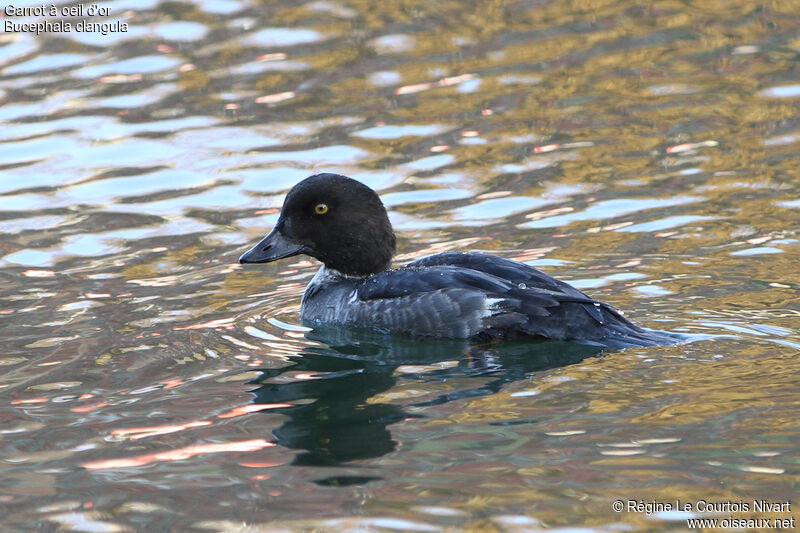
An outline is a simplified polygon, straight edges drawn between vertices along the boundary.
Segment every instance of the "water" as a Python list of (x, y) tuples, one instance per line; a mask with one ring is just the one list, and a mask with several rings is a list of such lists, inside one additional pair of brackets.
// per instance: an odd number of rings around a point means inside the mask
[[(658, 530), (687, 528), (686, 518), (708, 514), (675, 507), (675, 502), (747, 502), (746, 512), (717, 512), (716, 517), (796, 517), (800, 431), (797, 388), (800, 185), (798, 181), (800, 17), (793, 2), (664, 2), (646, 6), (623, 2), (268, 2), (233, 0), (177, 4), (117, 0), (97, 22), (126, 22), (127, 33), (3, 34), (0, 52), (0, 325), (1, 339), (0, 506), (4, 527), (13, 530), (123, 531), (145, 529), (181, 531), (340, 530)], [(298, 180), (316, 171), (340, 171), (379, 189), (399, 235), (399, 262), (437, 251), (480, 249), (532, 264), (614, 305), (640, 324), (704, 338), (684, 346), (599, 353), (575, 346), (514, 344), (486, 349), (456, 343), (348, 337), (340, 330), (307, 332), (298, 322), (300, 294), (318, 266), (303, 258), (243, 269), (235, 259), (274, 225), (284, 193)], [(760, 499), (793, 503), (778, 513), (753, 508)], [(616, 499), (643, 501), (649, 508), (613, 510)]]

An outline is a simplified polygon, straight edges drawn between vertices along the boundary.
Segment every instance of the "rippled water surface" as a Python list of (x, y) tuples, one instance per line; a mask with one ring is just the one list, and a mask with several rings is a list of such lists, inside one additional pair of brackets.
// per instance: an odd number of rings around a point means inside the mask
[[(798, 510), (756, 511), (752, 500), (795, 503), (800, 482), (798, 259), (800, 255), (800, 12), (795, 1), (624, 1), (404, 2), (223, 0), (184, 2), (106, 2), (111, 14), (88, 22), (126, 22), (127, 32), (3, 33), (0, 37), (0, 418), (0, 515), (7, 530), (82, 531), (440, 530), (517, 531), (572, 527), (600, 531), (685, 529), (696, 512), (613, 510), (614, 500), (750, 502), (750, 511), (716, 516), (791, 518)], [(572, 345), (513, 344), (477, 351), (456, 342), (354, 337), (338, 330), (309, 332), (299, 323), (299, 297), (318, 265), (301, 257), (242, 269), (236, 258), (273, 226), (284, 194), (298, 180), (320, 170), (355, 176), (380, 192), (399, 237), (398, 263), (435, 251), (481, 249), (526, 262), (618, 307), (644, 326), (697, 335), (690, 345), (599, 353)], [(42, 18), (4, 17), (34, 23)]]

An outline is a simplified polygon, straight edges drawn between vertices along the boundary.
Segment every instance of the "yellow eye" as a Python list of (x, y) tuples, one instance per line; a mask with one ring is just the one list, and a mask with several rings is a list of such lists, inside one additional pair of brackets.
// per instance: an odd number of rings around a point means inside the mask
[(314, 209), (316, 214), (322, 215), (328, 212), (328, 208), (327, 204), (323, 203), (321, 203), (316, 205)]

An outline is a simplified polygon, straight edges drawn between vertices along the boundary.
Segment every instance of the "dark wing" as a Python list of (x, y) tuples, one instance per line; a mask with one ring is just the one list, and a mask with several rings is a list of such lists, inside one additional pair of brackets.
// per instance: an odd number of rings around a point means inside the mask
[(619, 313), (608, 305), (593, 299), (565, 282), (558, 280), (531, 266), (515, 261), (488, 254), (473, 252), (447, 252), (424, 257), (407, 265), (407, 267), (427, 267), (437, 265), (448, 265), (457, 266), (481, 272), (506, 280), (520, 288), (537, 289), (558, 295), (559, 301), (564, 302), (568, 301), (585, 304), (581, 308), (598, 322), (603, 323), (603, 315), (599, 308), (603, 307), (615, 314)]
[(479, 336), (502, 337), (518, 333), (556, 339), (565, 339), (568, 333), (558, 330), (565, 325), (563, 319), (555, 319), (554, 313), (559, 316), (566, 314), (565, 305), (592, 305), (594, 301), (581, 294), (565, 294), (560, 291), (531, 287), (463, 266), (443, 264), (408, 267), (384, 272), (366, 279), (357, 287), (353, 299), (346, 308), (347, 317), (339, 317), (336, 321), (365, 325), (387, 331), (448, 337), (467, 338)]
[[(406, 268), (410, 270), (438, 270), (450, 268), (456, 270), (468, 280), (480, 279), (479, 288), (489, 287), (489, 282), (502, 285), (503, 290), (492, 291), (491, 297), (498, 299), (495, 305), (497, 313), (485, 321), (490, 330), (492, 318), (502, 323), (508, 321), (507, 316), (525, 316), (526, 320), (514, 325), (515, 332), (548, 339), (564, 340), (611, 347), (618, 347), (674, 344), (676, 339), (660, 333), (643, 329), (630, 322), (611, 306), (590, 297), (573, 287), (525, 264), (487, 254), (477, 253), (448, 252), (425, 257), (410, 263)], [(465, 272), (477, 273), (480, 277), (466, 276)]]
[[(358, 296), (360, 300), (390, 299), (441, 290), (457, 288), (478, 292), (492, 298), (504, 297), (514, 291), (526, 290), (528, 286), (523, 286), (489, 273), (458, 265), (443, 264), (439, 265), (408, 266), (398, 269), (385, 272), (367, 279), (358, 287)], [(526, 293), (530, 304), (544, 308), (559, 305), (558, 297), (564, 296), (560, 292), (545, 290), (531, 290)], [(579, 293), (581, 301), (593, 301)]]
[(406, 267), (425, 267), (443, 265), (458, 266), (489, 274), (516, 284), (525, 283), (529, 286), (554, 291), (583, 296), (581, 292), (564, 282), (558, 280), (526, 264), (489, 254), (474, 252), (445, 252), (424, 257), (410, 263)]
[(341, 317), (336, 321), (364, 325), (386, 331), (455, 338), (471, 338), (489, 329), (504, 330), (518, 328), (527, 321), (529, 316), (549, 316), (548, 308), (558, 306), (559, 302), (546, 292), (529, 294), (522, 312), (519, 299), (510, 296), (517, 287), (509, 282), (486, 273), (449, 265), (391, 270), (365, 279), (357, 288), (353, 299), (347, 307), (347, 317)]

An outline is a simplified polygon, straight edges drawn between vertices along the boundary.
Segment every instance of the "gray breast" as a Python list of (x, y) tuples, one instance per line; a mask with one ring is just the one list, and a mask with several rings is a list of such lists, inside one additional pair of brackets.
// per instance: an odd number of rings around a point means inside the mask
[(479, 292), (462, 288), (448, 288), (402, 296), (363, 300), (358, 297), (357, 287), (360, 280), (346, 277), (322, 267), (305, 291), (301, 313), (302, 321), (311, 324), (339, 324), (370, 328), (392, 333), (455, 338), (469, 338), (480, 332), (484, 326), (484, 319), (492, 315), (492, 301)]

